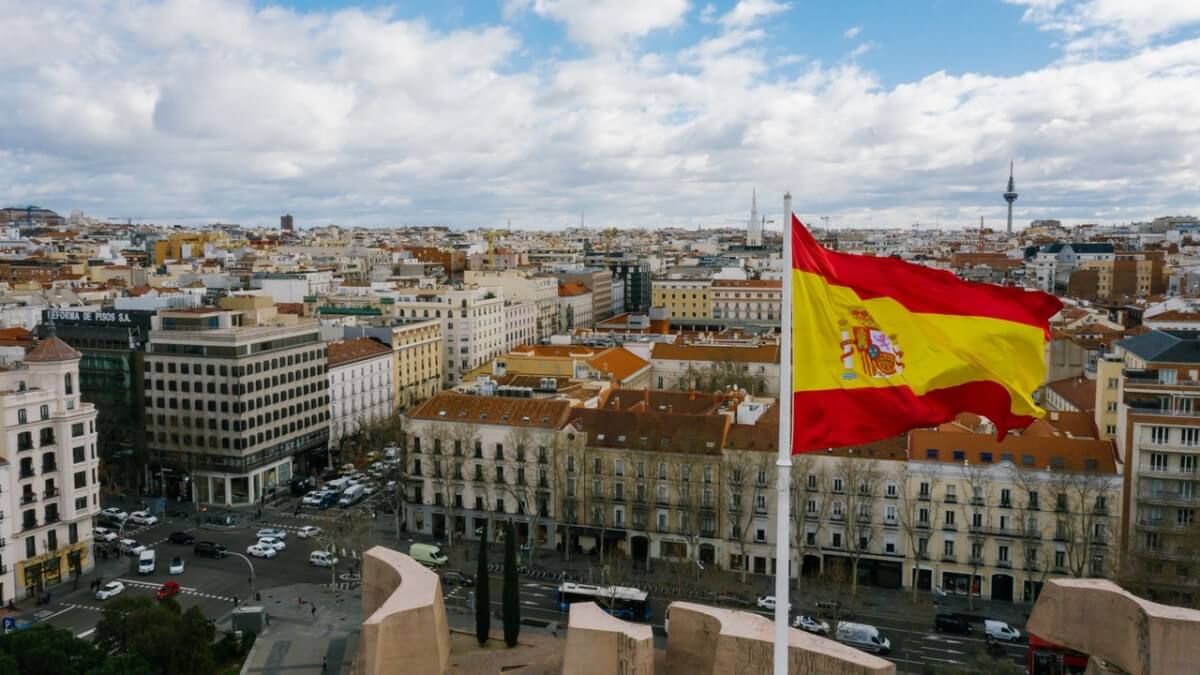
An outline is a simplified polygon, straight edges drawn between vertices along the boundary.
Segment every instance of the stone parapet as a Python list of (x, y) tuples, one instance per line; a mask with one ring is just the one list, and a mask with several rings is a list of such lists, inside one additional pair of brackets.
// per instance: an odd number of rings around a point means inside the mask
[(1115, 666), (1130, 675), (1147, 675), (1200, 672), (1200, 611), (1160, 604), (1140, 599), (1110, 581), (1098, 579), (1052, 579), (1044, 585), (1027, 624), (1028, 631), (1042, 639), (1068, 647)]
[(652, 629), (649, 625), (627, 622), (611, 616), (591, 602), (572, 603), (570, 610), (567, 643), (563, 664), (563, 673), (574, 675), (610, 675), (616, 673), (627, 675), (654, 675), (654, 649)]
[(448, 671), (450, 652), (450, 637), (439, 576), (421, 565), (407, 555), (381, 546), (375, 546), (364, 553), (362, 561), (362, 601), (363, 623), (355, 670), (358, 675), (381, 675), (395, 673), (410, 675), (442, 675)]

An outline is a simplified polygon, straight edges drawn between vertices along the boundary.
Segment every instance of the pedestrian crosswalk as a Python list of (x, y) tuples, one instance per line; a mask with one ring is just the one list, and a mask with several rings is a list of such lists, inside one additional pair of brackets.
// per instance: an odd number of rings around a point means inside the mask
[(333, 583), (327, 583), (321, 584), (322, 587), (327, 588), (331, 588), (335, 590), (349, 591), (358, 589), (361, 583), (355, 582), (335, 582)]
[[(195, 588), (181, 586), (179, 591), (183, 594), (196, 597), (219, 600), (232, 603), (235, 599), (231, 596), (226, 596), (199, 591)], [(140, 580), (121, 578), (119, 581), (128, 587), (137, 588), (151, 589), (156, 591), (161, 588), (164, 584)]]

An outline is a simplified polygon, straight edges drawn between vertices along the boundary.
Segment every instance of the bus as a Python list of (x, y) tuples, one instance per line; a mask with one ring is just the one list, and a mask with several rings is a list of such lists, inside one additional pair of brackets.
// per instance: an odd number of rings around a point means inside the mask
[(1087, 668), (1089, 656), (1070, 649), (1044, 640), (1031, 633), (1028, 636), (1028, 645), (1026, 666), (1029, 675), (1075, 675), (1082, 674)]
[(635, 621), (649, 621), (652, 617), (652, 610), (647, 592), (635, 588), (615, 586), (601, 586), (564, 582), (559, 587), (557, 593), (557, 602), (560, 610), (567, 611), (572, 603), (581, 602), (595, 602), (601, 609), (618, 618)]

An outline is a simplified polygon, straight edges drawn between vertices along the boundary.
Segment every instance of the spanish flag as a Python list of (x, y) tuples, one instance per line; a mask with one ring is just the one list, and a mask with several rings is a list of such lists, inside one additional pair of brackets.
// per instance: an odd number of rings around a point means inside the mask
[(792, 219), (793, 266), (792, 275), (793, 453), (869, 442), (952, 420), (961, 412), (977, 413), (994, 422), (1001, 440), (1009, 430), (1023, 428), (1044, 414), (1030, 396), (1046, 378), (1044, 348), (1049, 336), (1048, 320), (1063, 307), (1057, 298), (1041, 292), (964, 281), (952, 274), (892, 259), (845, 254), (822, 248), (796, 216)]

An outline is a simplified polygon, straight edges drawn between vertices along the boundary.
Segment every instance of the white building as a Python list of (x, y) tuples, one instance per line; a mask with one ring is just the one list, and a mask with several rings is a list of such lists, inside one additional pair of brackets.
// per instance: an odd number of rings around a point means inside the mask
[(443, 373), (446, 386), (456, 385), (467, 372), (499, 355), (504, 350), (506, 325), (505, 304), (497, 287), (472, 287), (459, 289), (447, 287), (429, 288), (415, 288), (395, 296), (394, 305), (397, 316), (405, 318), (437, 319), (441, 321), (445, 348)]
[(391, 347), (371, 338), (361, 338), (352, 340), (329, 343), (327, 347), (328, 378), (330, 397), (330, 446), (335, 449), (343, 437), (353, 434), (361, 428), (387, 419), (394, 409), (393, 366), (393, 352)]
[(536, 333), (538, 339), (547, 338), (555, 332), (558, 326), (558, 279), (549, 275), (534, 275), (521, 270), (508, 270), (500, 272), (485, 272), (469, 270), (464, 273), (464, 278), (467, 283), (499, 287), (506, 301), (527, 301), (535, 304), (538, 311)]
[(580, 282), (571, 282), (559, 285), (558, 298), (559, 308), (557, 313), (560, 323), (556, 332), (562, 332), (577, 329), (591, 328), (594, 324), (593, 305), (593, 295), (590, 289)]
[(0, 503), (9, 517), (0, 519), (0, 540), (10, 545), (0, 548), (0, 603), (18, 600), (92, 570), (92, 518), (99, 509), (95, 420), (97, 413), (93, 404), (80, 401), (79, 380), (81, 354), (54, 336), (45, 339), (27, 355), (14, 354), (0, 374), (0, 407), (4, 428), (0, 467)]
[(273, 273), (253, 278), (251, 282), (253, 288), (261, 289), (263, 293), (270, 296), (280, 303), (303, 303), (305, 297), (317, 296), (330, 293), (333, 282), (332, 273), (325, 271), (305, 271), (301, 272)]
[(506, 303), (504, 309), (505, 334), (503, 351), (508, 351), (518, 346), (528, 344), (536, 344), (537, 338), (538, 308), (533, 302), (518, 302)]

